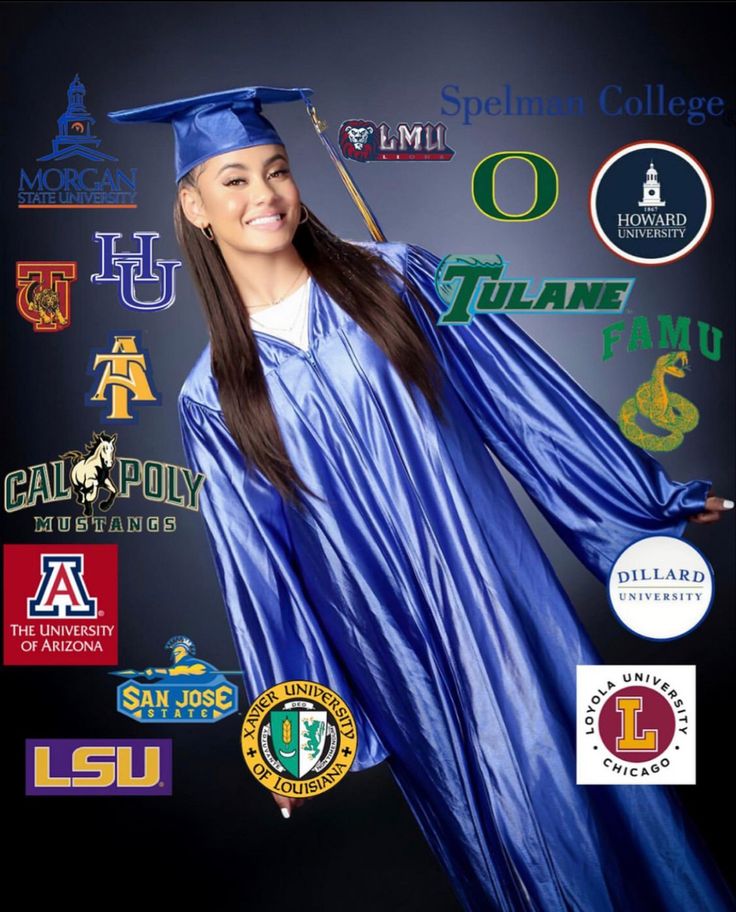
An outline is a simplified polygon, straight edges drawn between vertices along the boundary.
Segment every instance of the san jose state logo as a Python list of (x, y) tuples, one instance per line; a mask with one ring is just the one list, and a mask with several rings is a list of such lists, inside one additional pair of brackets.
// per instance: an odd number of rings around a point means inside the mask
[(589, 205), (594, 231), (607, 248), (625, 260), (643, 265), (665, 265), (686, 256), (702, 241), (709, 229), (713, 215), (713, 193), (711, 183), (704, 168), (689, 152), (671, 143), (646, 141), (633, 143), (618, 149), (599, 168), (592, 182)]
[(338, 783), (349, 770), (355, 758), (357, 747), (357, 732), (353, 716), (346, 704), (338, 695), (324, 685), (307, 681), (289, 681), (276, 685), (258, 696), (247, 711), (242, 729), (241, 744), (247, 766), (260, 783), (272, 792), (294, 797), (304, 796), (311, 797), (326, 791)]

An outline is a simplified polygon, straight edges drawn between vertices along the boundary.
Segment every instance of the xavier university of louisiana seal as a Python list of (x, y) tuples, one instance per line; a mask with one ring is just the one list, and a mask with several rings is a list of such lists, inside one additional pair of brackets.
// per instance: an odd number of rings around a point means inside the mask
[(246, 712), (241, 735), (241, 746), (247, 766), (259, 782), (269, 790), (290, 797), (313, 797), (335, 786), (350, 769), (357, 752), (357, 732), (354, 719), (347, 705), (336, 693), (319, 683), (307, 681), (289, 681), (280, 683), (260, 694)]

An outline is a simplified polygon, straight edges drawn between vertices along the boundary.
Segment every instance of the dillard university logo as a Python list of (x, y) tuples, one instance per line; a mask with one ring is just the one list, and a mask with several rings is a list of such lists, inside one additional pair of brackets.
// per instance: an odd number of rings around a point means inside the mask
[(117, 434), (101, 432), (93, 434), (84, 451), (70, 450), (60, 455), (57, 460), (11, 471), (4, 478), (4, 510), (9, 513), (74, 499), (81, 509), (82, 515), (72, 516), (34, 516), (34, 532), (172, 532), (176, 530), (176, 517), (155, 515), (95, 516), (95, 508), (107, 514), (118, 500), (131, 497), (133, 491), (140, 493), (145, 500), (152, 503), (199, 511), (199, 494), (206, 477), (187, 468), (157, 461), (117, 456)]
[(33, 325), (33, 331), (37, 333), (52, 333), (67, 329), (71, 323), (71, 284), (77, 280), (77, 262), (16, 262), (16, 304), (18, 311), (23, 318)]
[[(76, 74), (67, 91), (67, 108), (58, 119), (58, 132), (52, 143), (52, 152), (37, 158), (38, 162), (54, 164), (29, 171), (21, 168), (18, 189), (18, 209), (83, 209), (87, 208), (136, 209), (136, 169), (125, 170), (113, 165), (117, 158), (100, 150), (101, 139), (93, 133), (95, 118), (87, 111), (85, 103), (86, 88)], [(81, 158), (85, 165), (71, 168), (69, 162)]]
[[(140, 333), (113, 334), (106, 349), (99, 349), (92, 353), (87, 373), (94, 378), (94, 383), (85, 400), (86, 406), (103, 407), (103, 419), (107, 422), (123, 422), (136, 423), (139, 417), (137, 406), (161, 405), (161, 399), (154, 390), (150, 373), (150, 358), (147, 350), (140, 348)], [(136, 411), (131, 415), (130, 407), (135, 407)]]
[(117, 708), (119, 712), (139, 722), (198, 723), (217, 722), (238, 711), (238, 689), (224, 677), (243, 673), (238, 671), (220, 671), (210, 663), (197, 657), (195, 644), (189, 637), (180, 635), (169, 639), (164, 648), (172, 654), (169, 667), (150, 667), (140, 671), (130, 669), (109, 674), (128, 679), (141, 678), (141, 682), (130, 680), (121, 683), (117, 690)]
[(117, 545), (8, 545), (3, 547), (4, 583), (4, 664), (10, 665), (117, 665), (117, 596), (118, 564)]
[(296, 797), (317, 795), (335, 786), (349, 770), (355, 758), (357, 746), (357, 731), (353, 716), (346, 704), (336, 693), (323, 685), (308, 681), (288, 681), (276, 685), (258, 696), (247, 711), (242, 727), (241, 742), (244, 758), (249, 769), (264, 787), (279, 794)]
[(441, 300), (447, 304), (448, 309), (438, 321), (438, 325), (464, 325), (470, 323), (476, 314), (514, 312), (534, 314), (547, 313), (617, 313), (624, 310), (635, 279), (543, 279), (538, 292), (530, 292), (531, 279), (513, 279), (505, 277), (506, 264), (499, 255), (493, 258), (458, 255), (449, 255), (441, 261), (435, 273), (435, 287)]
[(448, 161), (454, 156), (455, 150), (446, 145), (446, 126), (441, 123), (399, 123), (394, 136), (389, 125), (383, 122), (377, 125), (371, 121), (360, 119), (351, 119), (343, 122), (339, 128), (338, 141), (343, 157), (356, 162), (383, 161), (420, 161), (425, 162)]
[[(175, 270), (183, 264), (178, 260), (154, 259), (153, 250), (154, 241), (161, 236), (156, 232), (141, 231), (132, 233), (138, 248), (131, 251), (118, 250), (117, 243), (123, 234), (114, 232), (96, 232), (93, 239), (100, 244), (100, 262), (99, 271), (90, 277), (93, 285), (110, 284), (117, 285), (120, 303), (127, 308), (135, 311), (152, 312), (165, 310), (175, 302)], [(141, 285), (147, 290), (160, 291), (154, 300), (141, 300), (137, 294)]]

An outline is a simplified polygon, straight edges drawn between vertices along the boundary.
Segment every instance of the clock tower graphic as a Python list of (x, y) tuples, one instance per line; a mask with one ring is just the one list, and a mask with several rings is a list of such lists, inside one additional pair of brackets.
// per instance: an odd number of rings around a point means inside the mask
[(80, 156), (91, 161), (117, 161), (117, 157), (98, 151), (102, 140), (95, 136), (92, 130), (95, 120), (86, 109), (85, 102), (86, 88), (77, 74), (69, 85), (67, 92), (68, 101), (66, 111), (57, 119), (58, 133), (52, 142), (52, 152), (37, 159), (37, 161), (59, 161), (76, 156)]
[(657, 208), (665, 206), (666, 202), (660, 198), (661, 186), (658, 177), (658, 172), (654, 167), (653, 162), (650, 162), (650, 166), (646, 173), (646, 179), (643, 185), (643, 195), (642, 200), (637, 204), (641, 207), (652, 207)]

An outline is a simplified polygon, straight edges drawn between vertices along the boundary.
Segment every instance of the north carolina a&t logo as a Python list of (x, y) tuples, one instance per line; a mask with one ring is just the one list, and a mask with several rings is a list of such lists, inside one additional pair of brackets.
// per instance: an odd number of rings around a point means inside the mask
[(109, 673), (115, 676), (129, 678), (143, 678), (142, 682), (124, 682), (118, 686), (117, 710), (139, 722), (217, 722), (236, 712), (238, 708), (238, 691), (236, 686), (226, 680), (224, 674), (242, 674), (238, 671), (220, 672), (214, 665), (197, 657), (195, 644), (188, 636), (178, 635), (168, 640), (164, 648), (171, 652), (171, 664), (167, 667), (150, 667), (140, 671), (130, 670)]
[(16, 262), (16, 306), (21, 316), (33, 325), (34, 332), (56, 332), (68, 328), (71, 322), (70, 285), (77, 280), (77, 264), (73, 262)]
[(243, 724), (241, 742), (244, 758), (250, 770), (262, 785), (271, 791), (294, 797), (317, 795), (335, 786), (350, 769), (357, 751), (357, 733), (353, 716), (344, 701), (330, 689), (318, 683), (306, 681), (292, 681), (279, 684), (259, 695), (248, 710)]
[(149, 375), (150, 359), (147, 350), (139, 348), (139, 334), (113, 334), (107, 349), (99, 349), (92, 355), (87, 373), (97, 378), (85, 401), (88, 406), (103, 406), (104, 420), (137, 422), (139, 413), (131, 414), (130, 405), (161, 405), (161, 401), (152, 387), (152, 379)]

